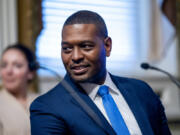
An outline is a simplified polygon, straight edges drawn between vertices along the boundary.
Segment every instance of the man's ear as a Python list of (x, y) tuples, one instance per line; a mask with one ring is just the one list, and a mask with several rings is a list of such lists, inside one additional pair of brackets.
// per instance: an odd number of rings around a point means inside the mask
[(106, 56), (109, 57), (111, 52), (112, 46), (112, 41), (110, 37), (106, 37), (104, 40), (105, 48), (106, 52)]

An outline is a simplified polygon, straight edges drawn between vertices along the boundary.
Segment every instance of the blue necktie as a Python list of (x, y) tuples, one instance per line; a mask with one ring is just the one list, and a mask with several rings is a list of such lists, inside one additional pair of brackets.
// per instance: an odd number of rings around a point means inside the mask
[(99, 88), (98, 92), (98, 96), (99, 94), (102, 98), (103, 104), (106, 112), (113, 128), (117, 134), (118, 135), (130, 135), (130, 134), (126, 125), (117, 107), (117, 106), (112, 97), (109, 93), (108, 87), (104, 85), (103, 85)]

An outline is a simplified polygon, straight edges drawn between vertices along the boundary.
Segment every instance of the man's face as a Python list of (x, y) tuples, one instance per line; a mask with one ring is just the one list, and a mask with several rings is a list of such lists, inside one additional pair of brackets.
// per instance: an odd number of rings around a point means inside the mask
[(103, 83), (106, 73), (106, 56), (110, 56), (111, 46), (111, 39), (108, 37), (104, 39), (98, 35), (95, 24), (74, 24), (72, 25), (67, 25), (63, 28), (62, 35), (62, 45), (61, 54), (64, 65), (67, 71), (73, 80), (77, 82), (86, 82)]

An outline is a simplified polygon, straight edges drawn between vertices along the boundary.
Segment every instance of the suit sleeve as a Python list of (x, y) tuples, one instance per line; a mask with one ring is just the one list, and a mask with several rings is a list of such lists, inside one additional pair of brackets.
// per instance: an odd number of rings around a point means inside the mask
[(53, 112), (52, 114), (53, 110), (50, 107), (50, 106), (37, 101), (34, 101), (31, 106), (30, 108), (30, 112), (31, 130), (31, 135), (67, 135), (66, 131), (66, 125), (64, 121), (56, 116)]

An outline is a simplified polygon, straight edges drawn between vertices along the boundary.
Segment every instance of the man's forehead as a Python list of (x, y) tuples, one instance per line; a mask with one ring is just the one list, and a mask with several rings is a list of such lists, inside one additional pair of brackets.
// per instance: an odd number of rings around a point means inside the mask
[(62, 35), (67, 34), (74, 34), (72, 33), (78, 34), (93, 33), (95, 34), (97, 31), (96, 26), (93, 24), (71, 24), (73, 25), (68, 25), (64, 26), (63, 30), (62, 31)]

